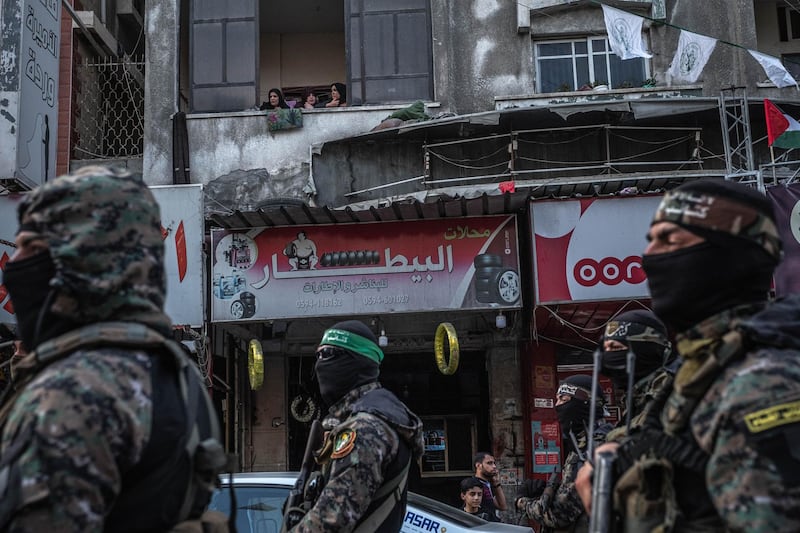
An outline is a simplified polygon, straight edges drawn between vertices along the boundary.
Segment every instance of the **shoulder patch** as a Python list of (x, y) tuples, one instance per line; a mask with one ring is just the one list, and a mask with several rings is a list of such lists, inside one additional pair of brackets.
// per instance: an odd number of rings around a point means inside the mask
[(333, 452), (331, 456), (332, 459), (339, 459), (345, 457), (353, 450), (356, 439), (356, 434), (355, 430), (349, 429), (345, 429), (335, 437)]
[(752, 433), (758, 433), (781, 426), (800, 422), (800, 401), (797, 401), (778, 405), (764, 409), (745, 415), (744, 419), (748, 429)]

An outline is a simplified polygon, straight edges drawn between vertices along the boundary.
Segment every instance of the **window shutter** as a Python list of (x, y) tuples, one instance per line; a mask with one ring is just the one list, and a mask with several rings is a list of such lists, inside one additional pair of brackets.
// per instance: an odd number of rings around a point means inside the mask
[(257, 104), (258, 10), (256, 0), (192, 0), (191, 6), (190, 65), (190, 76), (191, 92), (190, 107), (193, 112), (208, 112), (237, 111), (251, 108)]
[(428, 0), (346, 0), (346, 32), (348, 76), (348, 103), (352, 105), (400, 103), (422, 100), (433, 100), (430, 8)]

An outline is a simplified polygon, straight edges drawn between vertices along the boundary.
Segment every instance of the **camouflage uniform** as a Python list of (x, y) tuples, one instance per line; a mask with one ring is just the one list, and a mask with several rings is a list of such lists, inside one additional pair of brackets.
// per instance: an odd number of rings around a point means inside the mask
[[(729, 183), (710, 185), (697, 183), (666, 194), (653, 220), (671, 222), (705, 238), (706, 242), (693, 246), (726, 259), (737, 253), (744, 268), (740, 286), (716, 286), (715, 270), (676, 274), (685, 277), (692, 274), (712, 287), (700, 287), (701, 296), (686, 294), (687, 300), (670, 299), (672, 272), (679, 272), (674, 261), (660, 262), (654, 272), (647, 266), (647, 257), (690, 257), (691, 247), (680, 248), (671, 256), (664, 252), (645, 255), (643, 265), (650, 281), (654, 310), (658, 304), (670, 314), (673, 326), (685, 319), (680, 313), (707, 309), (711, 298), (724, 291), (726, 306), (694, 322), (675, 338), (682, 362), (671, 385), (653, 403), (653, 417), (648, 417), (642, 432), (624, 443), (618, 450), (617, 473), (635, 481), (637, 468), (659, 460), (671, 473), (658, 496), (666, 504), (663, 516), (653, 518), (668, 531), (800, 531), (800, 454), (796, 451), (800, 428), (800, 367), (797, 363), (800, 341), (800, 297), (796, 296), (768, 305), (757, 299), (767, 291), (771, 270), (781, 257), (781, 245), (768, 200), (740, 185)], [(629, 504), (624, 511), (626, 523), (633, 517), (640, 524), (650, 517)], [(630, 502), (643, 502), (649, 487), (631, 492)], [(653, 279), (661, 280), (655, 291)]]
[[(366, 398), (376, 393), (393, 396), (376, 381), (352, 390), (339, 402), (331, 408), (322, 425), (329, 431), (322, 450), (318, 454), (318, 460), (323, 466), (322, 472), (326, 483), (318, 499), (292, 532), (348, 532), (353, 530), (365, 515), (373, 502), (373, 496), (385, 481), (388, 467), (395, 461), (402, 448), (410, 449), (413, 455), (412, 462), (422, 454), (423, 444), (422, 423), (418, 417), (405, 408), (399, 418), (404, 418), (401, 424), (386, 418), (389, 414), (381, 412), (366, 412), (357, 407)], [(394, 405), (402, 406), (398, 399)]]
[[(18, 393), (0, 409), (2, 466), (8, 467), (6, 485), (0, 479), (0, 529), (16, 532), (88, 532), (168, 529), (176, 521), (192, 472), (182, 455), (188, 436), (185, 409), (171, 351), (139, 349), (134, 345), (166, 346), (164, 336), (171, 337), (170, 319), (163, 312), (165, 285), (159, 208), (142, 179), (98, 167), (89, 167), (73, 175), (61, 177), (28, 194), (19, 207), (20, 227), (45, 237), (56, 273), (50, 281), (52, 305), (41, 312), (84, 333), (101, 326), (112, 341), (88, 345), (70, 331), (40, 343), (13, 367)], [(198, 415), (206, 425), (198, 431), (201, 439), (219, 427), (195, 367), (191, 369), (196, 379), (188, 383), (201, 397)], [(140, 337), (125, 346), (113, 345), (130, 326)], [(156, 482), (143, 490), (128, 492), (135, 480)], [(150, 472), (162, 472), (165, 479), (149, 479)], [(175, 469), (157, 469), (174, 459)], [(134, 505), (127, 496), (139, 498)]]
[[(676, 377), (673, 391), (661, 416), (667, 434), (678, 434), (687, 430), (708, 459), (704, 477), (707, 493), (723, 528), (732, 531), (800, 531), (800, 456), (796, 451), (800, 429), (800, 371), (797, 358), (800, 347), (800, 297), (796, 296), (755, 313), (752, 306), (743, 306), (712, 317), (677, 337), (678, 349), (686, 361)], [(683, 501), (679, 490), (678, 501), (688, 530), (697, 514), (698, 502)], [(681, 471), (676, 469), (676, 483), (681, 482)]]
[[(554, 531), (562, 532), (583, 532), (588, 531), (588, 517), (575, 488), (575, 480), (578, 471), (583, 464), (577, 452), (572, 449), (565, 460), (560, 484), (546, 507), (542, 498), (519, 498), (519, 505), (527, 517)], [(607, 432), (611, 429), (611, 425), (606, 423), (596, 424), (596, 429), (594, 433), (594, 443), (595, 447), (604, 442)], [(586, 454), (587, 444), (585, 432), (575, 436), (582, 453)]]
[[(660, 392), (671, 385), (675, 371), (676, 363), (668, 367), (659, 369), (646, 376), (634, 384), (632, 405), (633, 409), (631, 420), (631, 430), (642, 427), (649, 412), (648, 407)], [(607, 441), (618, 441), (624, 438), (627, 432), (626, 424), (627, 408), (627, 398), (624, 393), (620, 399), (622, 407), (620, 420), (617, 426), (607, 434)]]

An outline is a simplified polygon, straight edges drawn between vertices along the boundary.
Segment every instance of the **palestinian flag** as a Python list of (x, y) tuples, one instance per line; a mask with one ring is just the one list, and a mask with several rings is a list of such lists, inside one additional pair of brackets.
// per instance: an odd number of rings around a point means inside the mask
[(800, 148), (800, 123), (790, 116), (785, 114), (774, 104), (769, 99), (764, 99), (764, 106), (768, 139), (769, 146), (774, 146), (785, 149)]

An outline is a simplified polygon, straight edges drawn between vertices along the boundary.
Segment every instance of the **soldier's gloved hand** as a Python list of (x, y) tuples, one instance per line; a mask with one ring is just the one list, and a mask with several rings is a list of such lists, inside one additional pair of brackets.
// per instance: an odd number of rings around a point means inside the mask
[(303, 509), (296, 507), (292, 507), (285, 512), (283, 525), (284, 527), (283, 531), (288, 531), (299, 523), (303, 518), (306, 513)]
[(526, 479), (520, 486), (517, 492), (517, 497), (536, 498), (540, 496), (544, 490), (546, 485), (544, 481), (540, 479)]

